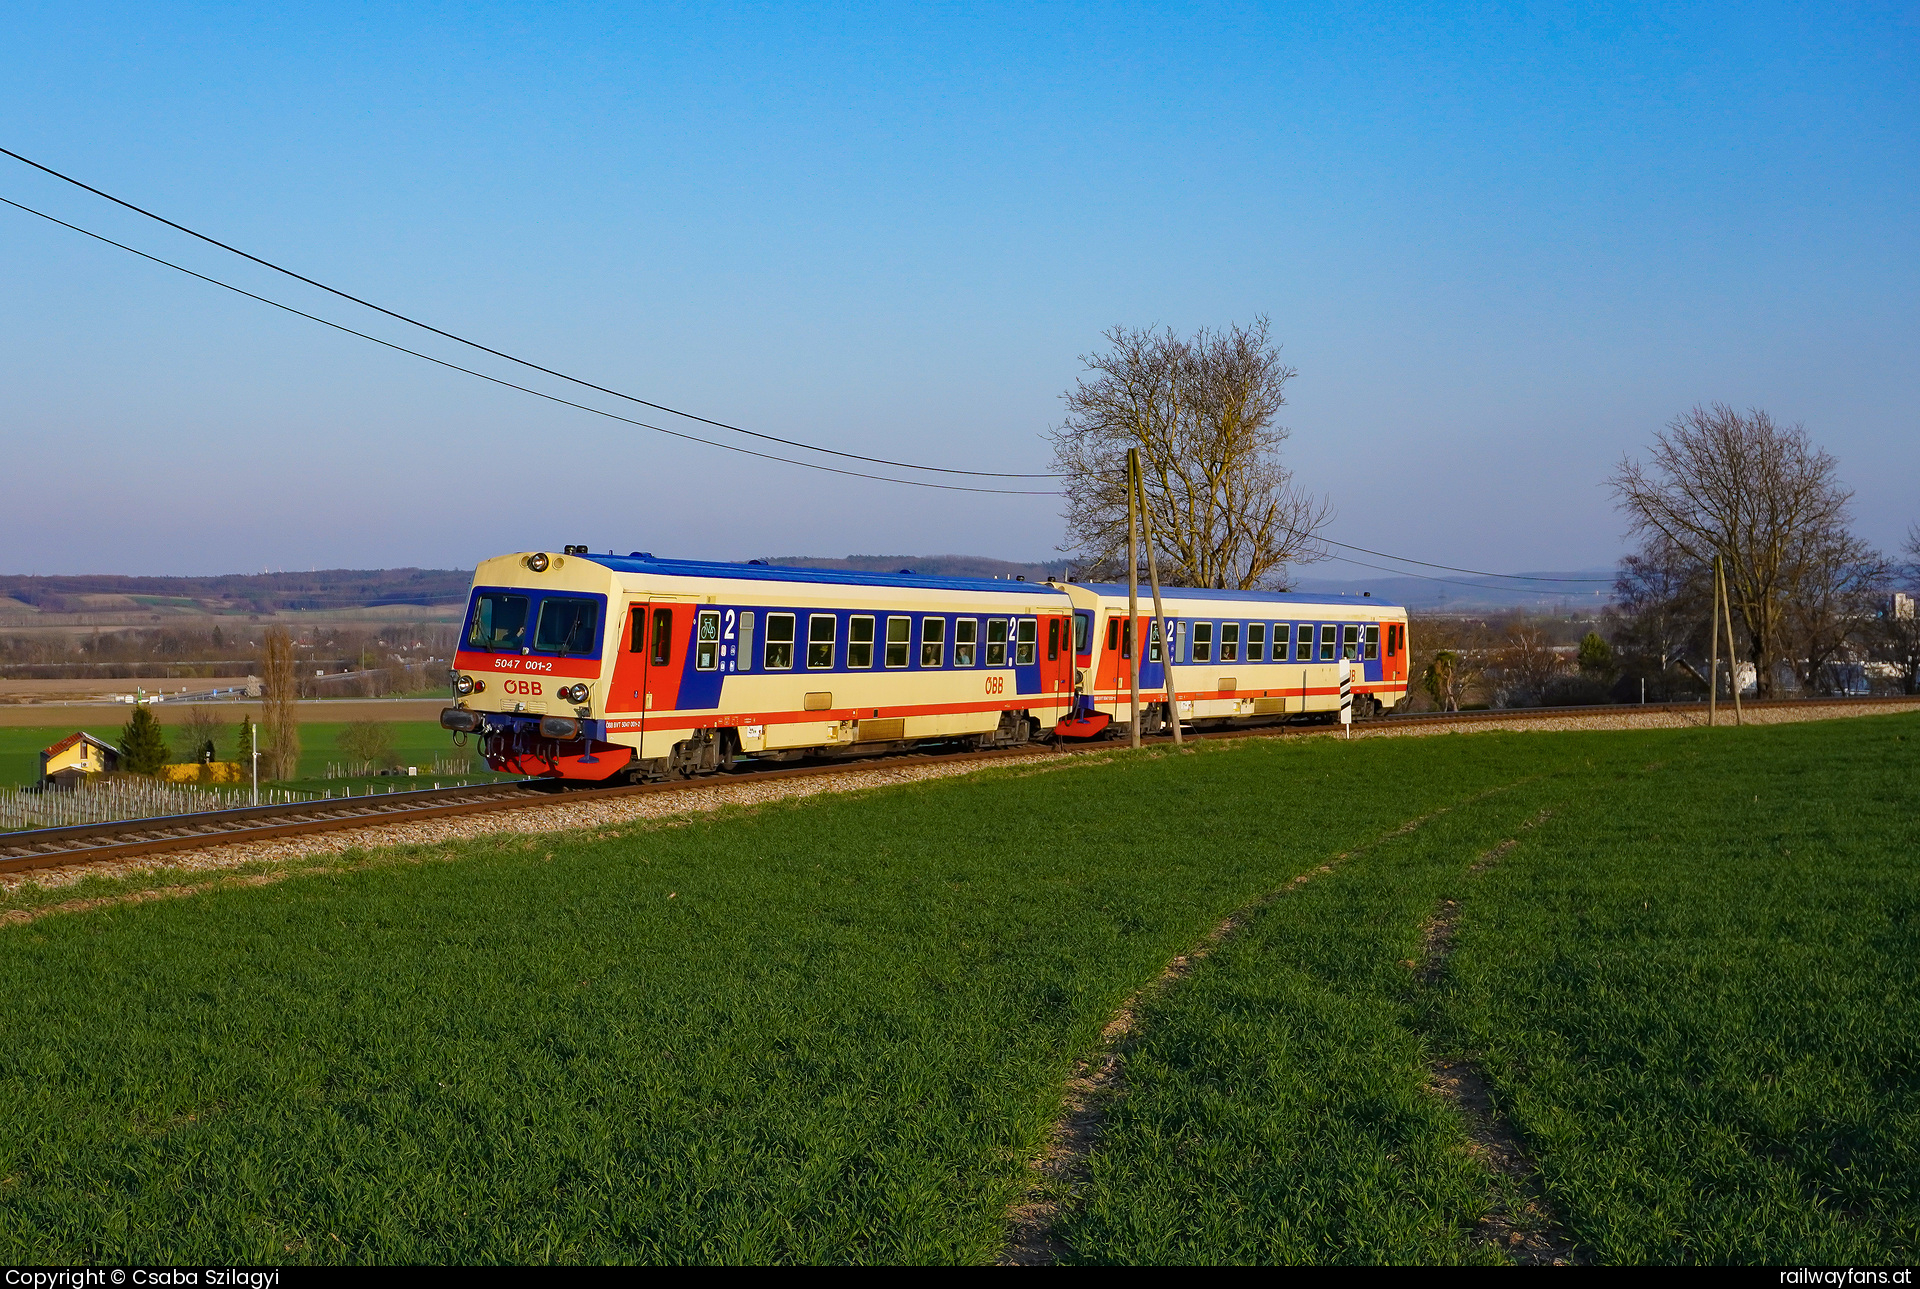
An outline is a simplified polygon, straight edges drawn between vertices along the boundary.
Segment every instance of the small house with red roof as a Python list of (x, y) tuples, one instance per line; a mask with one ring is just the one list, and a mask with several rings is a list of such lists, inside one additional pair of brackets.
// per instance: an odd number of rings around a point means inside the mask
[(120, 754), (117, 748), (83, 731), (78, 731), (40, 752), (41, 782), (69, 788), (88, 776), (112, 772), (118, 768)]

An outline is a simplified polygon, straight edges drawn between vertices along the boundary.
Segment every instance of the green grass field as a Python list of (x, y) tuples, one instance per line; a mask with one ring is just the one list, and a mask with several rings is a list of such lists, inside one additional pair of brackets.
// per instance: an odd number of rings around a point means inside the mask
[[(472, 748), (454, 749), (448, 732), (432, 721), (389, 721), (394, 737), (394, 748), (402, 764), (417, 765), (430, 784), (435, 756), (466, 755), (472, 758), (474, 772), (464, 777), (469, 781), (488, 781), (494, 778)], [(24, 727), (0, 727), (0, 786), (31, 783), (39, 776), (39, 751), (73, 732), (73, 727)], [(301, 777), (277, 785), (306, 790), (338, 789), (348, 785), (324, 778), (328, 762), (344, 763), (350, 758), (335, 742), (346, 723), (318, 722), (301, 724)], [(117, 745), (126, 716), (124, 709), (88, 726), (88, 732)], [(355, 791), (363, 791), (370, 784), (392, 786), (393, 778), (353, 779)], [(232, 748), (220, 746), (221, 756), (231, 756)]]
[[(1748, 730), (1273, 741), (1028, 768), (616, 830), (430, 847), (322, 862), (278, 885), (220, 884), (189, 899), (127, 904), (0, 928), (0, 961), (13, 1003), (0, 1018), (0, 1256), (10, 1261), (985, 1261), (997, 1255), (1070, 1071), (1116, 1008), (1233, 911), (1253, 908), (1242, 931), (1143, 1011), (1091, 1174), (1061, 1227), (1076, 1262), (1500, 1261), (1471, 1228), (1508, 1191), (1469, 1151), (1461, 1117), (1427, 1088), (1435, 1058), (1477, 1061), (1533, 1154), (1560, 1225), (1598, 1261), (1901, 1261), (1916, 1245), (1915, 792), (1920, 719), (1880, 717)], [(1445, 899), (1460, 910), (1454, 954), (1431, 982), (1416, 970), (1426, 923)], [(8, 896), (13, 907), (207, 879), (177, 875)]]

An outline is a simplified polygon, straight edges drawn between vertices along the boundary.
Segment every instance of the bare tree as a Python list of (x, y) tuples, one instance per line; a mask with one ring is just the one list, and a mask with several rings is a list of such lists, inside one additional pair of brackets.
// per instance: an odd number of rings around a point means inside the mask
[(1450, 649), (1434, 650), (1431, 661), (1421, 670), (1420, 683), (1437, 710), (1452, 712), (1458, 711), (1460, 682), (1458, 653)]
[(1139, 448), (1155, 540), (1169, 584), (1241, 589), (1284, 584), (1286, 566), (1325, 558), (1312, 539), (1332, 516), (1329, 502), (1297, 491), (1277, 452), (1290, 432), (1275, 421), (1287, 383), (1296, 373), (1280, 361), (1263, 316), (1250, 325), (1200, 331), (1192, 338), (1116, 327), (1104, 334), (1111, 350), (1081, 358), (1092, 375), (1064, 395), (1068, 416), (1051, 434), (1055, 468), (1065, 476), (1068, 549), (1092, 569), (1115, 573), (1126, 544), (1126, 451)]
[(196, 705), (188, 708), (183, 719), (174, 729), (174, 753), (179, 760), (190, 763), (201, 763), (208, 760), (218, 760), (217, 747), (223, 728), (222, 723), (211, 708)]
[(1793, 561), (1784, 623), (1789, 659), (1804, 691), (1823, 692), (1832, 690), (1832, 663), (1870, 646), (1880, 604), (1888, 588), (1889, 566), (1879, 553), (1844, 529), (1817, 534), (1800, 545)]
[(349, 722), (336, 736), (336, 745), (356, 762), (364, 763), (370, 770), (387, 768), (400, 764), (394, 749), (393, 729), (389, 724), (370, 719)]
[(266, 631), (261, 665), (264, 684), (263, 706), (260, 728), (265, 778), (290, 779), (297, 775), (301, 749), (296, 710), (297, 688), (295, 650), (290, 634), (285, 627), (272, 627)]
[(1802, 426), (1778, 427), (1766, 412), (1754, 409), (1743, 415), (1724, 405), (1693, 408), (1656, 435), (1649, 466), (1625, 458), (1608, 482), (1634, 533), (1666, 542), (1693, 564), (1708, 567), (1716, 554), (1724, 558), (1731, 608), (1743, 628), (1761, 694), (1772, 693), (1774, 665), (1785, 645), (1786, 616), (1803, 550), (1846, 530), (1851, 492), (1837, 480), (1835, 458), (1811, 445)]
[[(1711, 576), (1709, 567), (1696, 563), (1657, 533), (1645, 542), (1641, 551), (1625, 557), (1614, 586), (1615, 602), (1606, 609), (1603, 619), (1629, 681), (1644, 682), (1647, 696), (1661, 702), (1704, 685), (1703, 673), (1709, 650)], [(1699, 657), (1698, 665), (1686, 658), (1689, 651)]]
[(1502, 707), (1539, 706), (1551, 684), (1567, 672), (1567, 664), (1553, 648), (1545, 632), (1533, 624), (1517, 620), (1506, 627), (1500, 647), (1494, 656), (1490, 674), (1497, 678), (1495, 704)]
[(1397, 710), (1420, 710), (1431, 704), (1431, 709), (1453, 711), (1478, 697), (1484, 702), (1485, 660), (1489, 653), (1490, 638), (1485, 623), (1474, 620), (1422, 616), (1409, 624), (1410, 674), (1419, 680), (1410, 690), (1404, 707)]

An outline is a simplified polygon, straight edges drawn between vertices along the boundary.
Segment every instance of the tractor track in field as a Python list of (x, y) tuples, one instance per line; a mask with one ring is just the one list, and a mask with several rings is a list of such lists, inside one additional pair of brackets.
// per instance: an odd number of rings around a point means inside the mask
[[(135, 860), (155, 862), (164, 854), (282, 842), (313, 834), (370, 830), (385, 833), (394, 825), (447, 821), (466, 816), (585, 806), (632, 797), (699, 793), (705, 790), (780, 785), (795, 779), (846, 779), (853, 788), (875, 772), (938, 769), (932, 778), (1002, 761), (1032, 761), (1119, 750), (1124, 741), (1105, 740), (1070, 746), (1035, 745), (971, 751), (909, 752), (776, 768), (754, 768), (684, 780), (604, 788), (559, 788), (545, 784), (514, 783), (425, 790), (0, 834), (0, 885), (19, 881), (16, 875), (38, 870), (76, 870)], [(1527, 709), (1385, 716), (1354, 725), (1354, 738), (1509, 729), (1631, 728), (1702, 723), (1704, 705), (1694, 703), (1594, 708)], [(1920, 708), (1920, 698), (1828, 701), (1788, 700), (1747, 704), (1752, 724)], [(1186, 737), (1197, 742), (1270, 737), (1336, 736), (1337, 724), (1276, 724), (1187, 731)], [(1143, 743), (1164, 748), (1173, 742), (1166, 734), (1143, 739)]]
[[(1470, 1235), (1477, 1244), (1493, 1247), (1521, 1266), (1576, 1265), (1586, 1260), (1561, 1227), (1541, 1184), (1538, 1166), (1495, 1100), (1491, 1083), (1474, 1061), (1456, 1058), (1435, 1060), (1429, 1068), (1429, 1088), (1459, 1115), (1467, 1130), (1471, 1154), (1505, 1183)], [(1422, 959), (1410, 964), (1420, 985), (1431, 989), (1444, 979), (1460, 909), (1456, 900), (1444, 899), (1425, 926)], [(1521, 841), (1517, 836), (1504, 839), (1479, 856), (1465, 871), (1472, 878), (1499, 864)], [(1519, 826), (1520, 833), (1537, 828), (1557, 812), (1547, 807)]]
[(1013, 1266), (1054, 1265), (1066, 1251), (1054, 1228), (1087, 1179), (1090, 1158), (1103, 1133), (1107, 1107), (1126, 1094), (1124, 1063), (1129, 1040), (1137, 1033), (1139, 1012), (1145, 1003), (1175, 987), (1268, 905), (1348, 861), (1450, 812), (1532, 780), (1529, 775), (1409, 819), (1366, 842), (1335, 854), (1324, 862), (1236, 909), (1183, 953), (1174, 957), (1154, 980), (1128, 997), (1107, 1021), (1095, 1052), (1076, 1062), (1066, 1082), (1061, 1113), (1050, 1130), (1046, 1144), (1029, 1166), (1033, 1176), (1026, 1195), (1009, 1213), (1009, 1233), (998, 1263)]

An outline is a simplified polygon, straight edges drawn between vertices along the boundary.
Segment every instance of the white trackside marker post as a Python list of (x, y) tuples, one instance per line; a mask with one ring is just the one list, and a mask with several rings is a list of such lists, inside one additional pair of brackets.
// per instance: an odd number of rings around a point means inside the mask
[(1352, 665), (1349, 659), (1341, 658), (1338, 671), (1340, 690), (1339, 720), (1345, 728), (1345, 736), (1350, 739), (1352, 719)]

